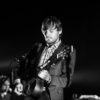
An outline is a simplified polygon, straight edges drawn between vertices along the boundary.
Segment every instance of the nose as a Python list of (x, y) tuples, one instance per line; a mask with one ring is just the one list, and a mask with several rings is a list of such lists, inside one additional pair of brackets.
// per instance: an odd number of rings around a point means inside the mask
[(47, 37), (50, 36), (50, 31), (47, 30), (46, 35)]

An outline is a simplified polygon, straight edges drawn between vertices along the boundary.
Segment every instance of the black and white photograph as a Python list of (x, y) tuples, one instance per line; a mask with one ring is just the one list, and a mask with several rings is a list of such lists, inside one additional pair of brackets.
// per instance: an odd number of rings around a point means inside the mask
[(0, 100), (100, 100), (100, 44), (100, 40), (99, 36), (100, 30), (100, 3), (98, 2), (68, 2), (62, 4), (59, 2), (60, 4), (57, 3), (53, 4), (53, 2), (47, 1), (46, 3), (40, 6), (34, 3), (34, 6), (31, 2), (26, 3), (26, 5), (22, 4), (18, 5), (12, 4), (4, 4), (1, 10), (0, 15)]

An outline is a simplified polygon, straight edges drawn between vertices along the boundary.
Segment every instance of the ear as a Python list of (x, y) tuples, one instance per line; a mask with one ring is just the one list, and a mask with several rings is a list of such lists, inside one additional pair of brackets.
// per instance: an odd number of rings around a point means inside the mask
[(42, 30), (41, 30), (43, 35), (45, 36), (45, 32)]
[(43, 30), (42, 33), (44, 37), (45, 39), (46, 37), (45, 32)]
[(62, 30), (61, 31), (60, 29), (59, 34), (62, 34)]

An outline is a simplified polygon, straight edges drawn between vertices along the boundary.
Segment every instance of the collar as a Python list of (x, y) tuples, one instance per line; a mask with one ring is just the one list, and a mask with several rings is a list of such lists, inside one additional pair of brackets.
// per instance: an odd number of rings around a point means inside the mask
[(54, 48), (52, 47), (56, 48), (60, 45), (61, 41), (62, 40), (58, 40), (52, 45), (47, 44), (47, 48)]

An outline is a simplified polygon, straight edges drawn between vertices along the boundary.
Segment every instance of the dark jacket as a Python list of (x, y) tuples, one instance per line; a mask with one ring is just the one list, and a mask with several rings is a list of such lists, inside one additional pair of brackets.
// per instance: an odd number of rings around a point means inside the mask
[[(71, 82), (72, 82), (72, 78), (74, 71), (76, 56), (76, 52), (75, 48), (70, 47), (72, 46), (65, 45), (62, 43), (61, 43), (58, 48), (57, 48), (53, 54), (49, 59), (50, 62), (46, 65), (46, 67), (49, 72), (51, 76), (51, 82), (48, 87), (50, 94), (51, 100), (63, 100), (63, 90), (67, 85), (67, 87), (70, 86)], [(34, 78), (37, 72), (37, 69), (40, 58), (40, 57), (45, 46), (46, 45), (44, 45), (40, 43), (36, 43), (30, 51), (22, 57), (20, 58), (19, 63), (19, 69), (17, 70), (17, 74), (14, 76), (19, 77), (21, 77), (22, 80), (30, 80), (33, 76)]]

